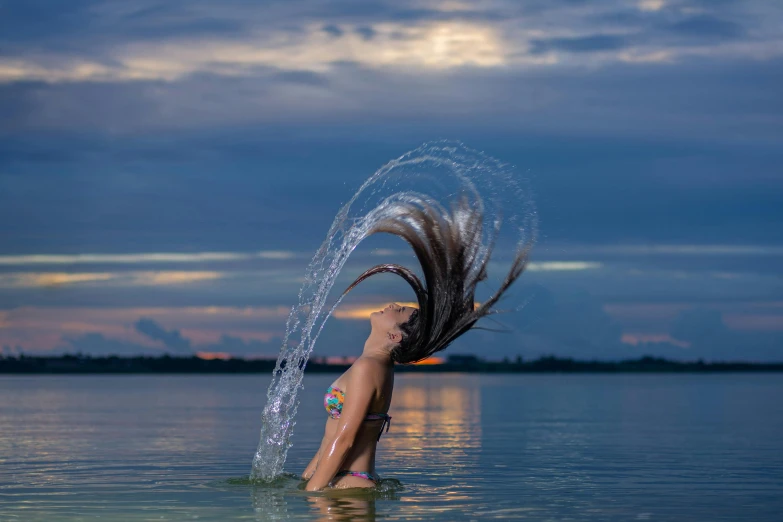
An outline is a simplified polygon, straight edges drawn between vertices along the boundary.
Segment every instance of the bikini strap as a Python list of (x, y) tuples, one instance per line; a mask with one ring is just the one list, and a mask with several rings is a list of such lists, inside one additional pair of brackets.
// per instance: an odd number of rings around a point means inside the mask
[(383, 422), (379, 431), (378, 437), (377, 440), (378, 441), (380, 440), (381, 436), (384, 432), (384, 426), (386, 427), (385, 432), (388, 433), (390, 426), (391, 420), (391, 416), (387, 414), (384, 414), (383, 418)]

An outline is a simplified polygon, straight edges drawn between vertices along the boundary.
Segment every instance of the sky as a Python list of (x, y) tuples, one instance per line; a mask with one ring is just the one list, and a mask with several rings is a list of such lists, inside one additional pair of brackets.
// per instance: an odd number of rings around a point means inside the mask
[[(497, 332), (473, 331), (460, 338), (445, 354), (471, 353), (492, 359), (548, 355), (609, 359), (655, 355), (687, 360), (783, 360), (783, 31), (783, 4), (766, 0), (619, 0), (331, 1), (74, 0), (69, 2), (0, 0), (0, 346), (3, 354), (227, 354), (246, 357), (275, 357), (307, 266), (338, 210), (380, 166), (427, 141), (451, 138), (509, 164), (528, 184), (539, 215), (539, 238), (529, 267), (502, 303)], [(327, 325), (316, 347), (317, 356), (358, 356), (368, 332), (367, 310), (413, 298), (403, 282), (381, 276), (350, 295)], [(342, 288), (359, 272), (394, 255), (416, 266), (401, 240), (372, 237), (355, 252), (334, 288)], [(491, 267), (490, 284), (504, 273), (502, 252)]]

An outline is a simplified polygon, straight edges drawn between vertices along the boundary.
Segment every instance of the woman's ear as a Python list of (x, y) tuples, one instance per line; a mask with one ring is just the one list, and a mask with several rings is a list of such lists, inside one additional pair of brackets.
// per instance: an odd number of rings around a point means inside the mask
[(390, 342), (395, 343), (395, 344), (400, 342), (402, 337), (401, 333), (397, 332), (388, 332), (387, 336)]

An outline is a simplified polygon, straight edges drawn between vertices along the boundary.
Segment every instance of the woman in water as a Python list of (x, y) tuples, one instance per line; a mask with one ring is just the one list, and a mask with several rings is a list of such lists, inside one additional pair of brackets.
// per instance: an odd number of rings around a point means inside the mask
[(474, 300), (477, 283), (485, 279), (491, 248), (482, 244), (482, 212), (461, 199), (448, 211), (436, 204), (420, 200), (401, 203), (399, 212), (377, 224), (370, 233), (383, 232), (398, 235), (411, 245), (422, 268), (424, 283), (410, 270), (397, 264), (378, 265), (364, 272), (345, 290), (344, 294), (372, 275), (386, 272), (400, 275), (416, 293), (418, 309), (393, 303), (370, 315), (371, 331), (360, 357), (327, 390), (324, 402), (328, 415), (324, 436), (319, 449), (302, 474), (308, 491), (317, 491), (327, 487), (338, 488), (373, 487), (380, 480), (375, 471), (376, 446), (384, 430), (388, 431), (391, 418), (388, 413), (392, 398), (395, 363), (408, 364), (420, 361), (445, 348), (455, 339), (470, 329), (481, 318), (496, 311), (491, 308), (524, 270), (534, 238), (520, 246), (503, 283), (491, 297), (479, 305)]

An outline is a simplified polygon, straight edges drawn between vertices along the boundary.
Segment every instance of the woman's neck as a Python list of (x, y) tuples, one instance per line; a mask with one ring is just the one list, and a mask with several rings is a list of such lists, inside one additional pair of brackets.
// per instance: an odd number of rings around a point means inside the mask
[(385, 335), (375, 333), (371, 332), (364, 345), (362, 356), (369, 357), (382, 360), (391, 364), (391, 358), (389, 345)]

